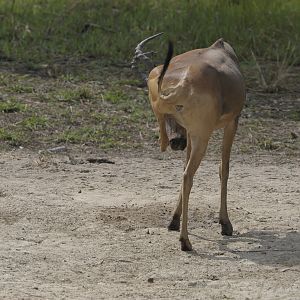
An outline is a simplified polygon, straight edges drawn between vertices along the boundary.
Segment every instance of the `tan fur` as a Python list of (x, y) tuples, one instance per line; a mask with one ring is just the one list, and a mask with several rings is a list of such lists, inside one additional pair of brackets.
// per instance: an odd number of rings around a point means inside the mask
[(224, 128), (224, 133), (221, 164), (220, 168), (221, 192), (220, 222), (222, 226), (222, 234), (232, 235), (232, 228), (227, 211), (227, 182), (229, 171), (229, 161), (231, 147), (238, 123), (238, 118), (245, 101), (245, 88), (243, 78), (240, 71), (237, 58), (231, 46), (221, 38), (208, 48), (193, 50), (174, 57), (171, 61), (163, 80), (160, 94), (158, 90), (158, 79), (163, 66), (158, 66), (151, 71), (148, 78), (149, 96), (152, 107), (159, 124), (160, 132), (160, 145), (161, 151), (165, 151), (169, 144), (169, 140), (166, 129), (166, 118), (171, 117), (186, 130), (187, 138), (187, 157), (182, 186), (177, 206), (173, 214), (173, 219), (168, 229), (175, 230), (179, 229), (179, 221), (182, 213), (182, 223), (180, 237), (182, 250), (191, 250), (192, 248), (188, 238), (187, 221), (188, 201), (194, 175), (205, 153), (210, 136), (215, 129)]

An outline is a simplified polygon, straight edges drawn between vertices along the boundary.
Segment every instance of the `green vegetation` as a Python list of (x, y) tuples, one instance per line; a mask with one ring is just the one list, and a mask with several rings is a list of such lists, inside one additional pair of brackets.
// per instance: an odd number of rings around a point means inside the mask
[[(194, 48), (207, 46), (221, 36), (232, 43), (243, 60), (251, 60), (251, 49), (258, 58), (266, 60), (286, 60), (299, 63), (300, 57), (300, 2), (296, 0), (191, 0), (187, 1), (175, 0), (167, 0), (163, 1), (155, 0), (142, 1), (138, 0), (103, 0), (99, 1), (87, 0), (81, 1), (63, 0), (2, 0), (0, 4), (1, 25), (0, 30), (0, 51), (1, 57), (30, 63), (55, 60), (61, 57), (72, 56), (105, 58), (105, 61), (124, 62), (130, 60), (134, 48), (138, 41), (157, 32), (166, 31), (168, 38), (175, 40), (175, 48), (178, 53)], [(154, 49), (160, 49), (164, 54), (166, 46), (166, 40), (161, 38), (157, 41), (153, 41)]]
[(109, 102), (115, 104), (122, 102), (124, 102), (128, 101), (129, 98), (127, 94), (121, 90), (113, 89), (115, 90), (108, 90), (104, 96), (104, 99)]
[(14, 101), (2, 101), (4, 102), (0, 102), (0, 112), (7, 113), (21, 112), (25, 110), (26, 106), (24, 104)]
[(23, 120), (20, 124), (23, 128), (33, 131), (44, 128), (48, 126), (48, 120), (46, 117), (42, 116), (33, 115)]
[[(0, 101), (0, 141), (10, 146), (41, 147), (51, 147), (54, 143), (73, 144), (97, 146), (103, 149), (111, 148), (140, 147), (143, 142), (155, 138), (155, 132), (148, 129), (148, 122), (154, 123), (154, 118), (149, 104), (146, 99), (147, 91), (126, 85), (136, 81), (128, 76), (132, 72), (116, 75), (111, 68), (109, 76), (98, 75), (97, 70), (93, 70), (90, 76), (98, 81), (83, 79), (75, 75), (60, 77), (56, 79), (51, 77), (39, 78), (32, 76), (25, 76), (5, 71), (2, 74), (6, 81), (0, 87), (5, 92), (4, 99)], [(33, 86), (31, 93), (25, 88), (30, 82)], [(17, 85), (21, 89), (14, 89)], [(77, 69), (74, 73), (80, 72)], [(77, 66), (81, 69), (82, 65)]]
[(21, 85), (19, 84), (14, 84), (16, 85), (11, 85), (10, 87), (10, 91), (14, 93), (33, 93), (34, 91), (34, 89), (32, 87), (28, 86)]
[(290, 118), (295, 121), (300, 121), (300, 109), (293, 111), (290, 113)]
[(82, 86), (83, 87), (75, 88), (76, 89), (66, 88), (62, 89), (57, 93), (54, 96), (55, 99), (59, 101), (69, 102), (73, 102), (84, 101), (92, 100), (94, 97), (93, 93), (89, 88)]
[(12, 131), (6, 129), (0, 128), (0, 141), (4, 141), (8, 142), (11, 146), (18, 146), (22, 144), (27, 141), (26, 140), (22, 135), (22, 134), (17, 131), (16, 130)]

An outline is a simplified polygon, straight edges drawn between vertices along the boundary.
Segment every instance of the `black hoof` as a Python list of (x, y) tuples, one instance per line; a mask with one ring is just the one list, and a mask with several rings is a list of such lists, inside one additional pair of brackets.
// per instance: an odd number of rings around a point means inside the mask
[(180, 239), (181, 245), (181, 250), (184, 251), (190, 251), (194, 250), (192, 248), (192, 246), (189, 240), (187, 239)]
[(175, 215), (172, 220), (168, 226), (168, 230), (171, 231), (179, 231), (180, 227), (180, 217)]
[(187, 142), (186, 138), (182, 137), (177, 137), (179, 138), (174, 138), (170, 140), (170, 145), (171, 149), (176, 151), (178, 150), (182, 150), (182, 151), (186, 148)]
[(232, 236), (233, 232), (233, 228), (231, 224), (232, 223), (228, 223), (226, 224), (221, 224), (222, 228), (221, 234), (224, 235), (228, 236)]

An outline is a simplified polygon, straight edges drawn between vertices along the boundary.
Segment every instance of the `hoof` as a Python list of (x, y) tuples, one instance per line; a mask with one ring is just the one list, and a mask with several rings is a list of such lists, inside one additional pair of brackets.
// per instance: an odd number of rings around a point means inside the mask
[(231, 224), (232, 223), (228, 223), (226, 224), (221, 224), (222, 229), (221, 234), (224, 235), (228, 236), (232, 236), (233, 232), (233, 228)]
[(180, 227), (180, 217), (176, 215), (174, 216), (173, 216), (172, 220), (168, 226), (168, 230), (171, 231), (179, 231)]
[(189, 240), (187, 239), (181, 239), (183, 238), (180, 239), (181, 245), (181, 250), (184, 251), (190, 251), (194, 250), (192, 248), (192, 246)]
[(179, 150), (183, 151), (186, 148), (187, 142), (186, 138), (182, 137), (176, 137), (178, 138), (174, 138), (170, 140), (170, 145), (171, 149), (176, 151)]

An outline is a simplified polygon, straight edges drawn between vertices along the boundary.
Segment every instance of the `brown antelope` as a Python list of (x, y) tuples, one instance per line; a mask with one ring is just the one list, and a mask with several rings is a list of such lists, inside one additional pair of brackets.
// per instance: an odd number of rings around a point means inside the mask
[[(164, 65), (157, 66), (150, 73), (148, 79), (149, 96), (152, 108), (159, 124), (160, 136), (160, 150), (164, 152), (170, 143), (172, 149), (183, 149), (187, 146), (187, 154), (182, 185), (177, 205), (173, 213), (168, 229), (178, 231), (180, 227), (180, 218), (182, 214), (182, 224), (180, 234), (181, 250), (186, 251), (192, 251), (192, 246), (189, 240), (187, 227), (188, 219), (188, 203), (194, 175), (204, 157), (210, 136), (215, 129), (224, 128), (224, 133), (222, 147), (222, 157), (219, 172), (221, 184), (221, 203), (219, 217), (219, 222), (222, 227), (222, 235), (232, 236), (233, 228), (229, 219), (227, 209), (227, 184), (229, 173), (229, 161), (232, 144), (238, 125), (238, 120), (245, 101), (245, 87), (243, 78), (240, 71), (237, 57), (231, 46), (221, 38), (207, 48), (192, 50), (172, 58), (173, 52), (173, 45), (169, 41), (169, 50)], [(180, 133), (180, 138), (174, 138), (176, 142), (172, 144), (168, 137), (167, 126)]]

